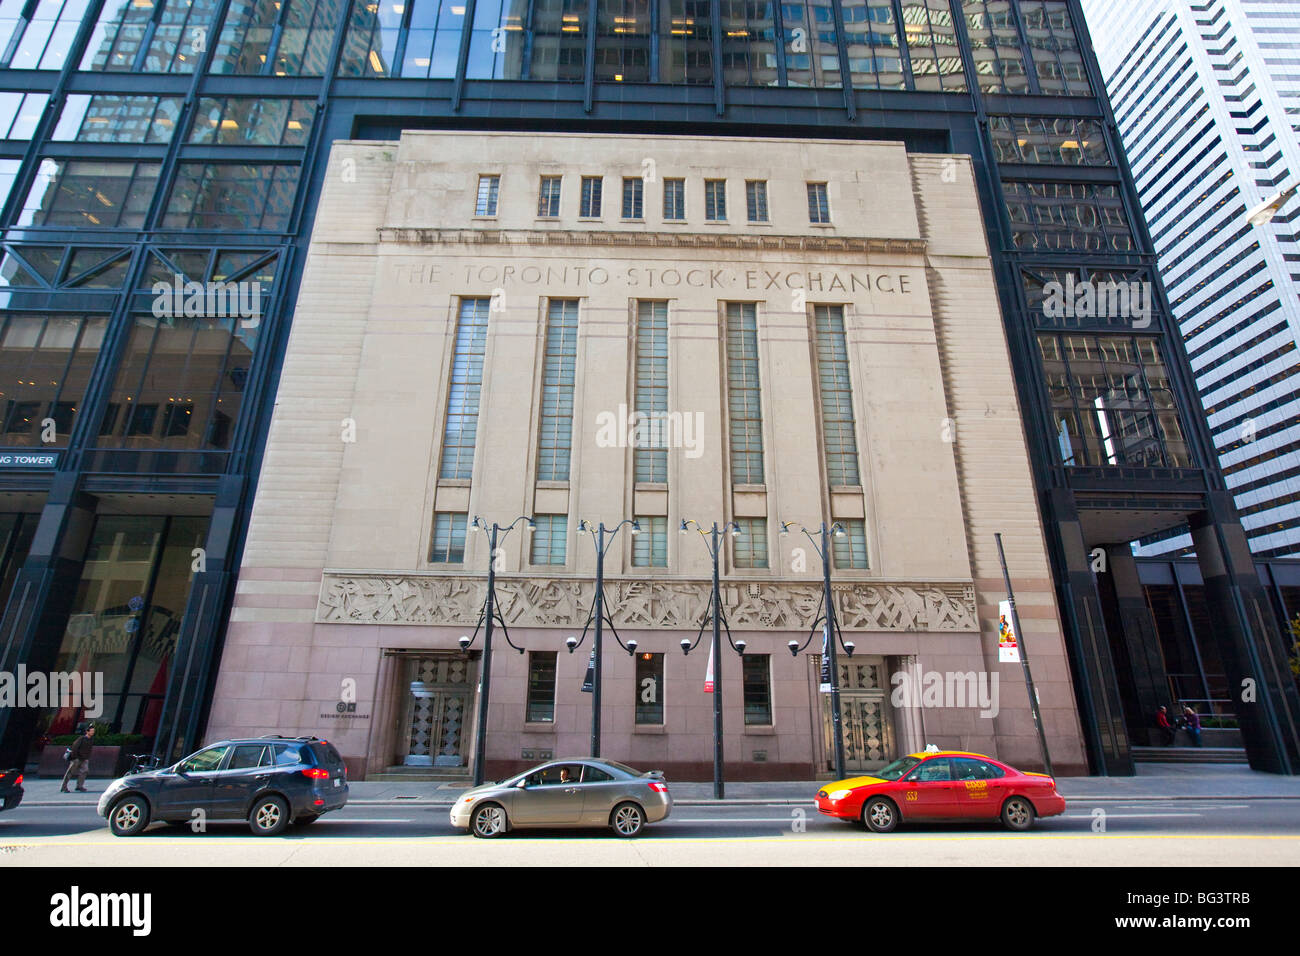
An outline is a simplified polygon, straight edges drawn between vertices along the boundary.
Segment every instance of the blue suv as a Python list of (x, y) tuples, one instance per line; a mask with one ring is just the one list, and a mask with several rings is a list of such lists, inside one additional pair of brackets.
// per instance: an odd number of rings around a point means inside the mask
[(291, 824), (309, 825), (326, 812), (342, 808), (347, 802), (348, 788), (345, 764), (334, 745), (314, 737), (290, 738), (275, 735), (256, 738), (227, 740), (213, 744), (168, 767), (128, 775), (113, 782), (99, 799), (98, 813), (107, 819), (113, 835), (134, 837), (155, 821), (187, 826), (196, 820), (209, 821), (247, 820), (254, 835), (273, 836)]

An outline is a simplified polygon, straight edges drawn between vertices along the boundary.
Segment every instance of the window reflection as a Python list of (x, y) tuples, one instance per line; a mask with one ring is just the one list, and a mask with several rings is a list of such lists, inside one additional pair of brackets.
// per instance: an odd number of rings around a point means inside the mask
[(242, 403), (243, 389), (253, 357), (255, 340), (237, 316), (228, 317), (139, 315), (134, 318), (129, 342), (121, 361), (96, 443), (100, 447), (150, 449), (229, 449)]
[(315, 116), (314, 102), (307, 99), (287, 99), (240, 97), (213, 98), (205, 97), (200, 100), (197, 114), (188, 142), (210, 144), (286, 145), (306, 145)]
[(252, 74), (320, 76), (325, 69), (336, 23), (346, 0), (232, 0), (218, 39), (210, 69), (213, 74)]
[(1100, 121), (1086, 119), (992, 116), (989, 120), (989, 128), (997, 160), (1002, 163), (1107, 166), (1111, 165)]
[(710, 6), (707, 0), (660, 0), (659, 35), (660, 82), (674, 84), (713, 84), (712, 36)]
[(3, 411), (1, 444), (7, 447), (66, 447), (77, 414), (103, 339), (107, 317), (89, 316), (9, 313), (0, 318), (0, 407)]
[(176, 181), (164, 215), (164, 228), (181, 228), (284, 231), (288, 228), (299, 170), (297, 165), (256, 165), (181, 163), (178, 168)]
[(1117, 186), (1058, 182), (1003, 182), (1007, 211), (1011, 221), (1013, 245), (1018, 249), (1038, 251), (1098, 251), (1133, 252), (1135, 245)]
[(142, 228), (159, 172), (159, 163), (102, 162), (97, 160), (73, 161), (45, 159), (42, 163), (19, 218), (18, 225), (82, 226)]
[(183, 101), (181, 97), (70, 94), (67, 98), (57, 125), (51, 137), (53, 141), (133, 143), (168, 143), (174, 134)]
[(847, 50), (853, 85), (858, 89), (903, 89), (905, 85), (899, 48), (898, 31), (891, 0), (842, 0), (841, 5), (845, 25)]
[(41, 0), (27, 25), (8, 65), (14, 69), (60, 70), (63, 66), (90, 0)]
[(1067, 466), (1193, 467), (1181, 426), (1172, 391), (1156, 338), (1147, 336), (1042, 333), (1037, 339), (1055, 422), (1061, 461)]

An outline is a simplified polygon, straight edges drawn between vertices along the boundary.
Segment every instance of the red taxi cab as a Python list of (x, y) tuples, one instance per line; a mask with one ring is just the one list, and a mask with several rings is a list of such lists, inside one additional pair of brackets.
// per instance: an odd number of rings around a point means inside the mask
[(937, 751), (912, 754), (901, 758), (867, 776), (860, 776), (825, 785), (816, 795), (817, 810), (826, 815), (861, 822), (874, 832), (885, 833), (895, 830), (900, 822), (937, 821), (1000, 820), (1010, 831), (1028, 830), (1036, 818), (1063, 814), (1066, 801), (1056, 791), (1054, 778), (1044, 774), (1020, 771), (985, 755), (955, 751)]

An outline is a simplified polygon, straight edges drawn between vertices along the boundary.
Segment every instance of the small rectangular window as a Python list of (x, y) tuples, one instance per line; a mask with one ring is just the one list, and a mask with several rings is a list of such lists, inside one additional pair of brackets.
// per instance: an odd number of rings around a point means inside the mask
[(666, 567), (667, 518), (662, 515), (636, 518), (641, 532), (633, 536), (633, 567)]
[(566, 561), (567, 523), (567, 515), (538, 515), (534, 518), (536, 526), (531, 535), (531, 563), (537, 565), (564, 565)]
[(764, 569), (769, 567), (767, 532), (767, 518), (749, 517), (735, 519), (741, 533), (733, 538), (735, 566), (739, 569)]
[(727, 217), (726, 209), (725, 180), (705, 180), (706, 220), (711, 221), (725, 221)]
[(662, 725), (664, 721), (664, 655), (660, 653), (643, 652), (636, 656), (635, 706), (635, 721), (637, 725)]
[(435, 515), (435, 519), (429, 561), (433, 563), (462, 563), (464, 559), (464, 551), (467, 521), (467, 513), (440, 512)]
[(643, 211), (643, 179), (637, 178), (623, 178), (622, 219), (640, 220), (644, 218)]
[(600, 218), (601, 212), (602, 186), (603, 182), (602, 177), (582, 177), (581, 186), (580, 217), (585, 218)]
[(680, 221), (685, 220), (685, 180), (678, 178), (664, 180), (663, 195), (663, 218), (667, 221)]
[(843, 536), (837, 535), (832, 536), (833, 551), (835, 567), (839, 569), (864, 569), (868, 567), (866, 540), (864, 519), (842, 519), (837, 522), (846, 532)]
[(746, 653), (742, 658), (743, 668), (742, 680), (743, 684), (744, 722), (747, 726), (771, 726), (772, 719), (770, 665), (770, 655)]
[(557, 651), (529, 651), (529, 660), (526, 713), (526, 723), (553, 723), (555, 715), (555, 693), (556, 685)]
[(475, 216), (491, 217), (497, 215), (497, 209), (500, 175), (480, 175), (478, 182), (478, 189), (475, 212)]
[(827, 183), (809, 182), (807, 186), (807, 191), (810, 222), (816, 224), (830, 223)]
[(766, 181), (746, 181), (746, 192), (747, 216), (749, 222), (768, 222), (769, 218)]
[(542, 176), (540, 182), (538, 216), (542, 218), (554, 218), (560, 215), (560, 203), (562, 176)]

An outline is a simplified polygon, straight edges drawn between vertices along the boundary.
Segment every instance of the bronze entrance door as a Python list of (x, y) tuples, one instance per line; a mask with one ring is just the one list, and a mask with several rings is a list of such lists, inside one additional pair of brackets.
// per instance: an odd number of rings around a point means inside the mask
[[(888, 685), (883, 656), (846, 662), (838, 659), (842, 727), (844, 740), (845, 767), (846, 773), (862, 773), (877, 769), (897, 756), (887, 691)], [(819, 694), (822, 700), (823, 745), (828, 769), (833, 769), (834, 746), (829, 693)]]
[(406, 743), (403, 761), (404, 765), (457, 768), (466, 766), (469, 743), (468, 726), (475, 687), (475, 662), (458, 653), (410, 658), (406, 663), (409, 691), (403, 726)]

